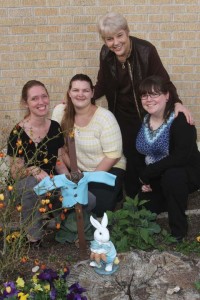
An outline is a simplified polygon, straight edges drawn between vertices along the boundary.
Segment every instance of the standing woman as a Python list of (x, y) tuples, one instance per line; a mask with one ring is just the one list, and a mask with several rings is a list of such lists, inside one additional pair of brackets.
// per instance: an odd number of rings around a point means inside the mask
[[(128, 196), (133, 197), (139, 192), (139, 186), (138, 173), (136, 169), (136, 157), (135, 140), (143, 118), (140, 100), (138, 91), (140, 82), (147, 77), (153, 75), (158, 75), (170, 81), (169, 76), (163, 65), (155, 47), (147, 41), (129, 35), (129, 28), (126, 20), (121, 14), (110, 12), (100, 19), (98, 26), (99, 31), (104, 43), (100, 53), (100, 64), (97, 81), (95, 86), (94, 97), (95, 100), (105, 95), (108, 102), (108, 108), (115, 116), (121, 129), (123, 144), (123, 151), (127, 161), (125, 181), (125, 189)], [(175, 111), (176, 116), (179, 111), (183, 111), (188, 121), (191, 122), (191, 117), (189, 112), (180, 104), (181, 102), (177, 94), (175, 86), (170, 82), (171, 87), (174, 91)]]
[(28, 110), (27, 114), (13, 129), (10, 134), (8, 141), (7, 154), (10, 159), (10, 175), (14, 182), (14, 188), (17, 194), (17, 198), (22, 204), (22, 218), (26, 225), (27, 229), (27, 237), (30, 243), (39, 243), (42, 237), (42, 218), (37, 206), (39, 201), (38, 196), (34, 193), (33, 188), (37, 183), (50, 174), (64, 173), (69, 174), (68, 170), (64, 164), (56, 164), (57, 160), (61, 158), (61, 149), (64, 145), (64, 141), (60, 126), (57, 122), (53, 121), (48, 118), (49, 108), (49, 94), (44, 84), (39, 81), (31, 80), (26, 83), (22, 89), (21, 104)]
[(189, 193), (193, 192), (199, 189), (200, 185), (200, 154), (198, 150), (196, 141), (197, 137), (195, 125), (189, 125), (183, 113), (179, 113), (175, 119), (174, 108), (176, 97), (169, 81), (157, 76), (152, 76), (145, 79), (141, 84), (139, 90), (142, 106), (147, 113), (144, 118), (142, 126), (138, 134), (136, 142), (136, 148), (145, 158), (145, 164), (138, 165), (140, 175), (141, 187), (142, 192), (139, 195), (140, 199), (146, 199), (151, 201), (146, 203), (146, 207), (153, 212), (159, 213), (163, 211), (168, 211), (169, 225), (173, 236), (180, 242), (186, 236), (188, 227), (185, 212)]
[[(75, 137), (77, 160), (79, 171), (107, 171), (117, 176), (115, 187), (111, 187), (102, 183), (89, 183), (89, 191), (93, 193), (96, 197), (96, 206), (93, 212), (97, 214), (100, 218), (106, 210), (113, 210), (115, 207), (118, 201), (122, 200), (122, 187), (125, 165), (125, 159), (122, 154), (122, 142), (120, 129), (115, 118), (111, 112), (104, 108), (93, 105), (92, 100), (94, 89), (91, 79), (87, 75), (81, 74), (77, 74), (71, 79), (67, 93), (67, 102), (61, 124), (63, 132), (68, 132), (74, 128)], [(67, 163), (70, 169), (69, 161), (68, 159)]]

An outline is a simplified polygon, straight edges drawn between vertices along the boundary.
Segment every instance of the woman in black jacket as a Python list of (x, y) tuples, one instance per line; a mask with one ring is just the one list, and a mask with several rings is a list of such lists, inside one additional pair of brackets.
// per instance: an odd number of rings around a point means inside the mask
[(144, 118), (141, 128), (137, 136), (136, 143), (136, 147), (139, 153), (145, 156), (145, 165), (142, 160), (140, 165), (138, 164), (142, 191), (139, 195), (139, 199), (146, 199), (151, 200), (146, 203), (146, 207), (153, 212), (159, 213), (163, 211), (168, 211), (169, 223), (172, 235), (179, 241), (183, 239), (187, 233), (187, 219), (185, 213), (189, 193), (190, 193), (200, 188), (200, 153), (198, 150), (196, 141), (197, 137), (195, 126), (188, 124), (186, 119), (183, 113), (180, 113), (175, 119), (174, 108), (176, 97), (169, 81), (158, 76), (154, 76), (147, 77), (140, 85), (139, 92), (142, 106), (147, 113)]
[[(127, 195), (133, 197), (138, 193), (139, 187), (138, 174), (135, 167), (136, 163), (136, 157), (135, 140), (142, 121), (142, 110), (138, 93), (139, 84), (147, 77), (153, 75), (158, 75), (170, 81), (169, 76), (163, 65), (155, 47), (147, 41), (129, 35), (129, 28), (126, 19), (120, 14), (111, 12), (104, 16), (99, 23), (99, 32), (105, 44), (103, 46), (100, 53), (100, 66), (94, 92), (94, 100), (95, 100), (105, 95), (108, 102), (108, 107), (114, 114), (117, 120), (121, 130), (123, 142), (123, 148), (124, 154), (127, 160), (127, 165), (125, 181), (125, 189)], [(177, 94), (175, 86), (170, 82), (171, 87), (174, 91), (176, 105), (175, 106), (175, 114), (183, 110), (189, 123), (192, 122), (190, 113), (182, 104)]]

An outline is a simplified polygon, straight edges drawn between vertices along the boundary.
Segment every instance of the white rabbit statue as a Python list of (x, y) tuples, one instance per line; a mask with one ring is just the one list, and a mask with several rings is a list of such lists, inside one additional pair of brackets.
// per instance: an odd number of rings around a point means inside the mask
[(90, 217), (90, 221), (91, 223), (96, 229), (94, 233), (94, 239), (91, 243), (90, 248), (91, 252), (90, 259), (91, 259), (90, 266), (100, 268), (104, 265), (105, 265), (105, 271), (107, 272), (111, 272), (113, 268), (113, 263), (117, 264), (118, 262), (118, 258), (116, 257), (117, 253), (115, 247), (111, 241), (110, 240), (110, 236), (109, 231), (107, 228), (108, 222), (108, 218), (106, 213), (104, 213), (101, 223), (95, 219), (91, 216)]

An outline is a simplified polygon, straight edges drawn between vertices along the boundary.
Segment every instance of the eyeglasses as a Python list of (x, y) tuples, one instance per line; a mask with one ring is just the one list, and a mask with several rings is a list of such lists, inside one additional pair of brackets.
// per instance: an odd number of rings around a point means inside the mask
[(141, 100), (147, 100), (149, 96), (151, 99), (156, 99), (157, 98), (162, 94), (160, 93), (153, 93), (149, 94), (145, 94), (141, 96)]

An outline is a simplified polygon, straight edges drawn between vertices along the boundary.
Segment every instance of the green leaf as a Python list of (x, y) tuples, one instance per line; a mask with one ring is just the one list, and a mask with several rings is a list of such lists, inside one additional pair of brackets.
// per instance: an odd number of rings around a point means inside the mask
[(160, 225), (155, 223), (151, 223), (149, 227), (149, 231), (151, 231), (153, 233), (160, 233), (161, 231)]
[(148, 244), (149, 238), (149, 234), (148, 230), (144, 228), (140, 228), (140, 233), (141, 237), (145, 242), (146, 243)]

